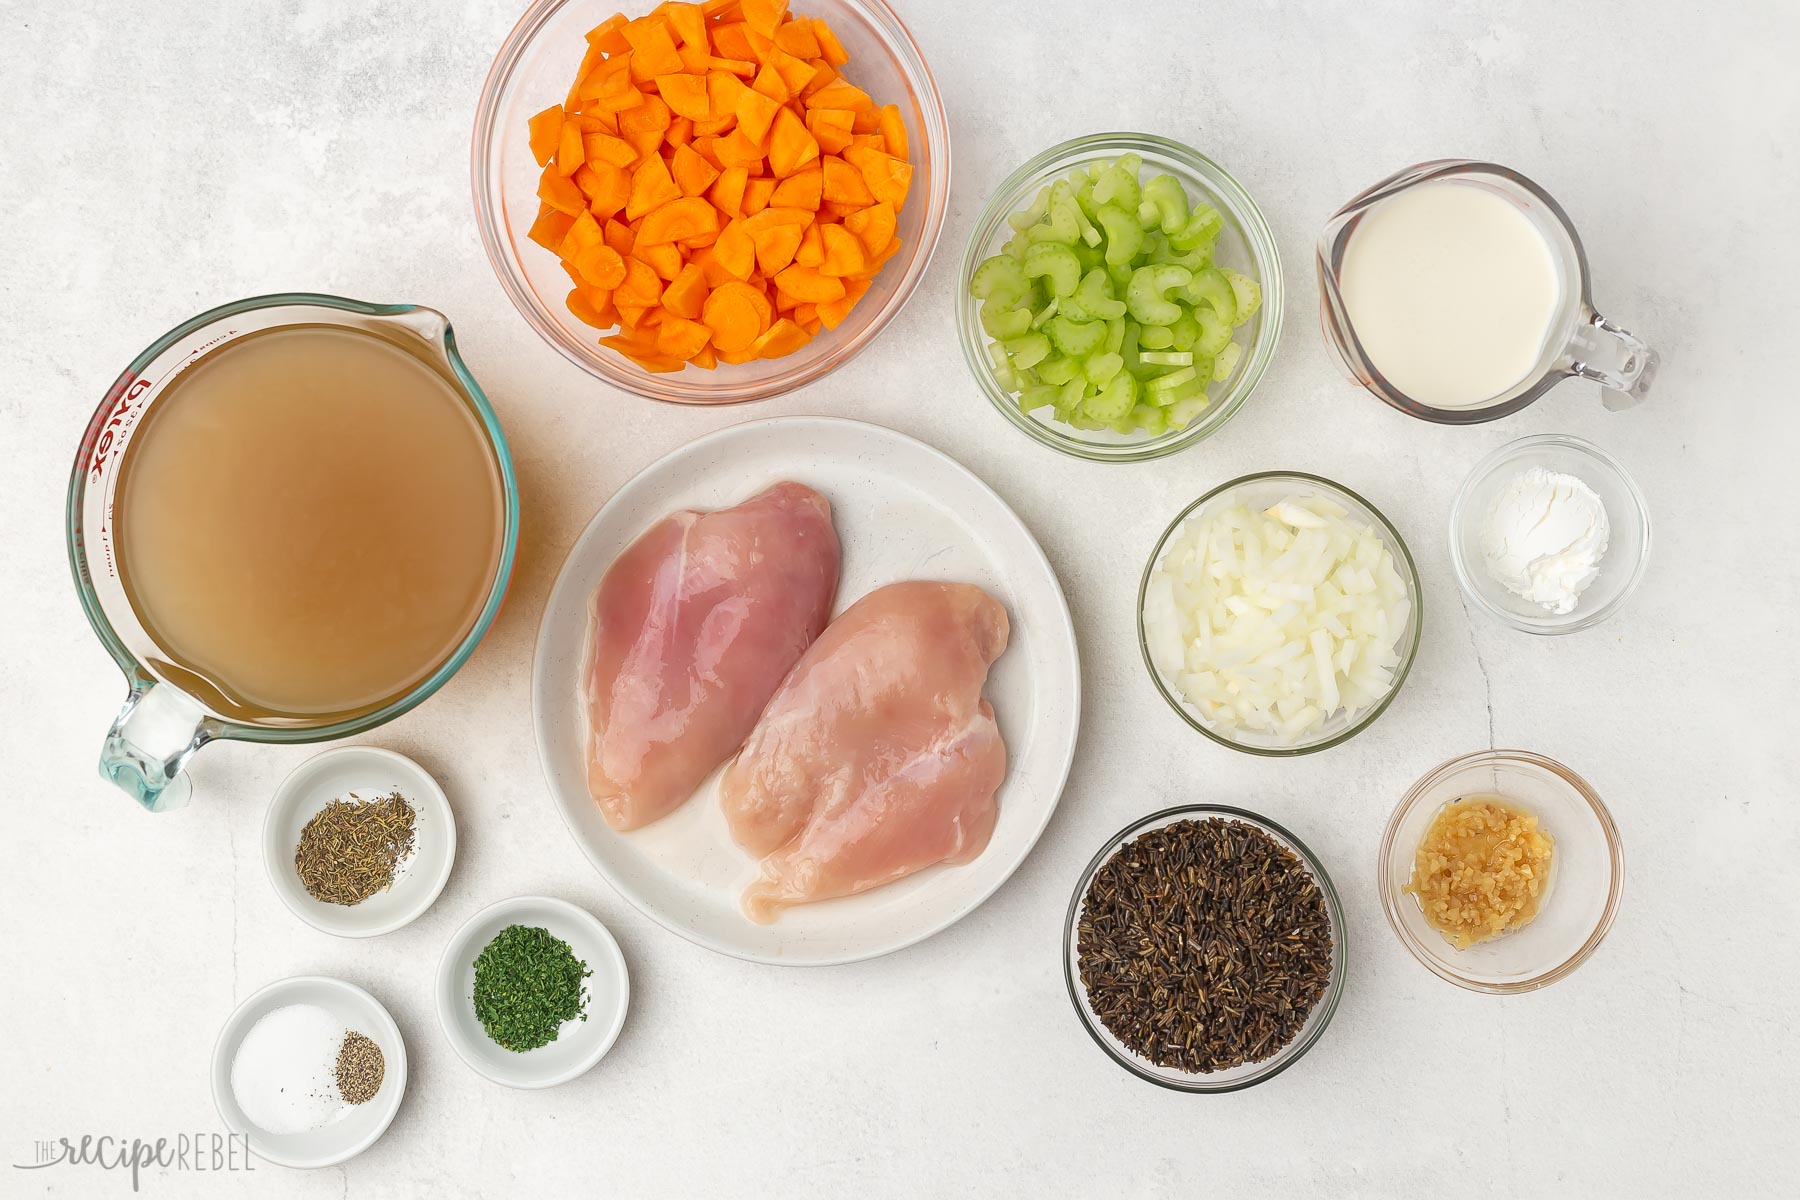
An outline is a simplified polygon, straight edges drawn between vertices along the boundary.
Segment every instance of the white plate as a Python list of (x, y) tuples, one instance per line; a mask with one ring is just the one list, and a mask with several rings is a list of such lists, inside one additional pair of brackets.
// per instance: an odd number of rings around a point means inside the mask
[[(811, 965), (851, 962), (893, 952), (939, 932), (977, 907), (1015, 871), (1048, 823), (1070, 769), (1079, 723), (1079, 663), (1070, 614), (1060, 586), (1038, 543), (1002, 499), (966, 469), (927, 445), (885, 428), (843, 419), (796, 417), (750, 422), (703, 437), (643, 470), (604, 505), (574, 545), (550, 596), (539, 633), (534, 666), (533, 709), (539, 752), (552, 795), (572, 835), (597, 869), (642, 913), (683, 937), (721, 953), (759, 962)], [(961, 866), (938, 866), (866, 894), (791, 908), (771, 925), (754, 925), (738, 910), (739, 895), (755, 874), (755, 861), (732, 840), (716, 798), (717, 771), (683, 808), (642, 830), (620, 835), (607, 825), (586, 788), (584, 707), (579, 690), (590, 596), (613, 559), (654, 522), (676, 509), (729, 507), (783, 478), (809, 485), (828, 497), (843, 548), (839, 611), (877, 586), (917, 578), (977, 583), (1005, 605), (1012, 625), (1009, 646), (990, 674), (985, 693), (994, 707), (1010, 758), (991, 843), (975, 861)]]
[[(399, 1108), (408, 1077), (406, 1049), (400, 1031), (383, 1005), (362, 988), (336, 978), (302, 975), (271, 983), (245, 1000), (228, 1018), (215, 1044), (211, 1067), (213, 1098), (222, 1119), (231, 1132), (244, 1136), (252, 1153), (278, 1165), (297, 1168), (318, 1168), (342, 1163), (365, 1150), (383, 1135)], [(259, 1019), (275, 1009), (296, 1004), (312, 1004), (330, 1013), (349, 1031), (361, 1032), (379, 1045), (384, 1061), (383, 1081), (376, 1095), (361, 1105), (347, 1106), (342, 1116), (320, 1129), (292, 1135), (272, 1135), (252, 1124), (237, 1103), (231, 1085), (231, 1066), (244, 1036)]]
[[(304, 761), (278, 786), (266, 814), (263, 829), (264, 865), (274, 889), (290, 910), (315, 928), (344, 937), (368, 937), (397, 930), (427, 910), (441, 892), (450, 873), (457, 843), (453, 813), (443, 790), (419, 764), (392, 751), (357, 744), (325, 751)], [(412, 804), (416, 812), (414, 850), (399, 863), (393, 885), (358, 904), (347, 906), (320, 902), (305, 890), (294, 867), (295, 850), (303, 827), (329, 802), (354, 794), (362, 800), (372, 800), (397, 790)]]
[[(622, 1028), (628, 1007), (629, 977), (624, 957), (610, 931), (586, 910), (555, 898), (526, 896), (500, 901), (478, 912), (453, 935), (440, 960), (436, 983), (436, 1005), (441, 1026), (456, 1052), (474, 1070), (493, 1081), (521, 1089), (547, 1088), (575, 1079), (597, 1064), (613, 1045)], [(505, 1049), (489, 1038), (473, 1010), (474, 962), (490, 941), (504, 929), (514, 924), (542, 928), (563, 941), (591, 972), (586, 981), (586, 1019), (564, 1022), (555, 1041), (522, 1053)]]

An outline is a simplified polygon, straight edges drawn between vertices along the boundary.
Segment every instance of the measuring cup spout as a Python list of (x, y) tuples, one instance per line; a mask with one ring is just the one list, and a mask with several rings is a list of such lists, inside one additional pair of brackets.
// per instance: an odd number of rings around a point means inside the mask
[(100, 773), (129, 794), (152, 813), (181, 808), (191, 798), (192, 784), (183, 771), (190, 756), (214, 736), (215, 731), (200, 706), (175, 688), (138, 677), (105, 739), (99, 763)]

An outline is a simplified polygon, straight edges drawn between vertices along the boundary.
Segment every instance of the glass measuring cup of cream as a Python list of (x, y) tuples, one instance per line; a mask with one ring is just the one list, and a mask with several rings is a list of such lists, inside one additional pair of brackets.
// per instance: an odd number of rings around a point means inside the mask
[(1516, 172), (1496, 164), (1464, 160), (1436, 160), (1401, 170), (1358, 196), (1332, 217), (1317, 246), (1322, 326), (1351, 377), (1395, 408), (1435, 423), (1468, 424), (1498, 419), (1530, 404), (1564, 378), (1577, 376), (1601, 383), (1608, 408), (1624, 408), (1642, 399), (1653, 377), (1658, 357), (1644, 343), (1594, 311), (1584, 248), (1566, 213), (1542, 188)]
[(89, 424), (70, 475), (67, 536), (75, 582), (89, 622), (127, 678), (128, 695), (102, 746), (100, 772), (154, 812), (180, 806), (192, 791), (183, 767), (195, 751), (215, 738), (282, 743), (330, 740), (380, 725), (429, 697), (466, 661), (502, 603), (520, 522), (515, 479), (499, 420), (458, 356), (447, 319), (428, 307), (369, 304), (322, 295), (285, 294), (238, 301), (192, 318), (151, 344), (112, 385)]

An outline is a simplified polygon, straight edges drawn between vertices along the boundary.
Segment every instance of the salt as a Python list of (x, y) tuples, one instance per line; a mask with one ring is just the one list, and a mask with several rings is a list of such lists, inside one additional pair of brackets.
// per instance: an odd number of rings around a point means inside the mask
[(335, 1081), (335, 1062), (345, 1035), (345, 1026), (322, 1008), (309, 1004), (294, 1004), (269, 1011), (245, 1034), (232, 1061), (231, 1078), (232, 1093), (248, 1120), (271, 1135), (289, 1135), (320, 1129), (348, 1112)]

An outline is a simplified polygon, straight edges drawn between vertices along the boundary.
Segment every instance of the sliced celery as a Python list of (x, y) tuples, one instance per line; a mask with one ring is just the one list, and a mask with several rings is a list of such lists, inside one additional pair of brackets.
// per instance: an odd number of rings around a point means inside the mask
[[(1153, 351), (1141, 355), (1141, 361), (1149, 365), (1186, 367), (1194, 365), (1192, 352)], [(1015, 365), (1028, 366), (1032, 364), (1015, 362)]]
[(983, 260), (971, 276), (970, 293), (980, 300), (993, 300), (1003, 306), (1012, 307), (1019, 304), (1029, 288), (1029, 281), (1021, 264), (1009, 256), (1001, 255)]
[(1166, 265), (1149, 265), (1136, 269), (1127, 288), (1126, 303), (1132, 316), (1145, 324), (1168, 325), (1182, 316), (1182, 308), (1164, 295), (1171, 290), (1187, 288), (1195, 278), (1193, 273), (1181, 267)]
[(1215, 361), (1211, 377), (1214, 382), (1224, 382), (1231, 376), (1242, 356), (1243, 346), (1235, 341), (1228, 344)]
[(1036, 366), (1051, 354), (1051, 344), (1049, 338), (1042, 333), (1033, 332), (1002, 343), (1004, 350), (1010, 357), (1013, 366), (1018, 369), (1028, 369)]
[(1029, 278), (1045, 278), (1052, 296), (1061, 297), (1072, 294), (1081, 278), (1080, 262), (1069, 247), (1056, 242), (1044, 242), (1033, 245), (1027, 253), (1021, 270)]
[(1144, 238), (1143, 230), (1131, 214), (1115, 205), (1104, 205), (1097, 211), (1096, 220), (1105, 232), (1106, 242), (1105, 257), (1108, 265), (1114, 267), (1129, 266), (1142, 249)]
[(1082, 358), (1098, 349), (1105, 339), (1107, 331), (1104, 323), (1099, 321), (1077, 322), (1065, 315), (1059, 314), (1046, 323), (1045, 331), (1058, 350), (1073, 358)]
[(983, 302), (980, 311), (981, 322), (984, 330), (990, 337), (1002, 340), (1020, 336), (1029, 331), (1032, 315), (1029, 310), (1004, 306), (991, 299)]

